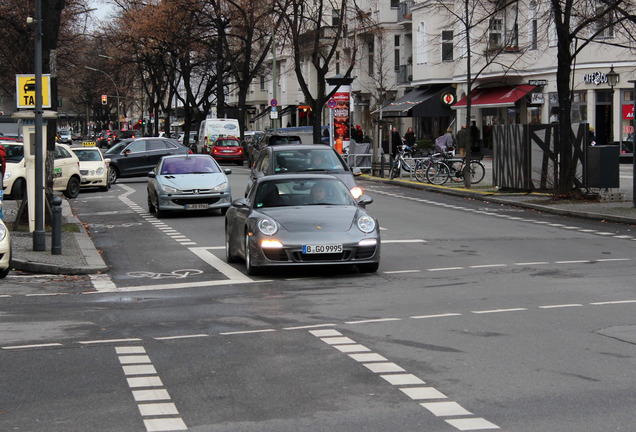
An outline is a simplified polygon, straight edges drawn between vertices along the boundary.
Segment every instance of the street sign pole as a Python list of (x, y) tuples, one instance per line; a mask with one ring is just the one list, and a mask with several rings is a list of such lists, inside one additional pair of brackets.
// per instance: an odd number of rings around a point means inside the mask
[[(632, 181), (632, 195), (633, 207), (636, 208), (636, 139), (633, 139), (632, 144), (632, 160), (633, 164)], [(632, 101), (636, 95), (636, 80), (629, 80), (628, 82), (634, 84), (634, 93)], [(636, 101), (633, 107), (633, 115), (636, 116)], [(633, 118), (636, 119), (636, 117)]]
[(35, 45), (35, 129), (34, 133), (35, 141), (35, 228), (33, 232), (33, 251), (44, 251), (46, 248), (46, 241), (44, 223), (44, 174), (42, 169), (44, 160), (43, 155), (43, 127), (42, 88), (42, 29), (41, 0), (35, 0), (35, 33), (34, 35)]

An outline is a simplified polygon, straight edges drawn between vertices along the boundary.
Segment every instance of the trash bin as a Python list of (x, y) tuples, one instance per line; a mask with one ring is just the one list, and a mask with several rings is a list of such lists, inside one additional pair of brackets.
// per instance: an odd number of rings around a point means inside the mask
[(597, 146), (587, 146), (586, 181), (587, 187), (608, 189), (613, 188), (619, 188), (619, 175), (620, 171), (619, 166), (619, 145), (597, 145)]

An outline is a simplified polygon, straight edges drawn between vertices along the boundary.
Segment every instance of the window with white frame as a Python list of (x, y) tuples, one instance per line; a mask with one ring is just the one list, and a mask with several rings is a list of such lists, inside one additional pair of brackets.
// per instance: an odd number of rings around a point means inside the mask
[(428, 45), (427, 40), (426, 24), (424, 22), (420, 22), (417, 29), (416, 38), (416, 64), (426, 64), (428, 61), (428, 53), (427, 49)]
[(442, 61), (453, 61), (453, 49), (454, 45), (453, 30), (443, 30), (441, 37), (442, 41), (441, 42), (441, 53)]
[(597, 19), (596, 20), (592, 30), (595, 38), (598, 39), (608, 39), (614, 37), (614, 21), (613, 12), (611, 11), (606, 12), (607, 6), (598, 3), (595, 10)]
[(503, 38), (504, 26), (504, 19), (501, 17), (496, 17), (491, 19), (490, 23), (489, 34), (489, 38), (488, 49), (494, 50), (503, 48), (503, 44), (504, 36)]

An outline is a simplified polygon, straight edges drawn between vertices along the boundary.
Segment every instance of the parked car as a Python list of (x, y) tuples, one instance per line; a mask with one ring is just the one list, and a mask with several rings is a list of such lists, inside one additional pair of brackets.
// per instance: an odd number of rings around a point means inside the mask
[(82, 176), (81, 187), (97, 187), (103, 191), (108, 191), (110, 187), (108, 171), (110, 159), (104, 158), (100, 149), (96, 147), (86, 146), (88, 147), (76, 147), (71, 149), (79, 159), (80, 172)]
[(0, 278), (5, 278), (8, 274), (10, 270), (11, 252), (11, 247), (10, 234), (8, 229), (4, 223), (2, 219), (0, 219)]
[(340, 179), (349, 189), (355, 199), (362, 195), (362, 190), (357, 184), (354, 177), (361, 174), (361, 170), (357, 168), (351, 169), (337, 151), (328, 145), (320, 144), (298, 145), (270, 145), (262, 149), (257, 160), (251, 168), (245, 195), (259, 177), (277, 174), (315, 173), (319, 172), (333, 175)]
[(259, 178), (247, 197), (234, 200), (225, 217), (226, 261), (235, 262), (243, 258), (248, 274), (257, 274), (262, 268), (271, 266), (330, 265), (355, 264), (361, 272), (374, 272), (378, 269), (380, 260), (380, 230), (377, 220), (363, 208), (373, 201), (369, 196), (362, 195), (356, 201), (342, 182), (333, 176), (322, 174), (291, 174), (287, 175), (276, 175)]
[(159, 217), (168, 211), (219, 210), (224, 216), (231, 204), (231, 187), (226, 175), (231, 174), (231, 168), (221, 169), (217, 162), (208, 155), (187, 154), (189, 155), (165, 156), (148, 175), (147, 200), (149, 212), (154, 213)]
[[(60, 191), (68, 198), (76, 198), (80, 192), (81, 176), (78, 158), (66, 144), (55, 144), (53, 182), (53, 190)], [(24, 156), (24, 148), (22, 142), (5, 142), (4, 144), (7, 155), (7, 165), (3, 181), (3, 189), (5, 195), (9, 195), (15, 199), (21, 199), (25, 197), (26, 193), (26, 164)]]
[(217, 138), (209, 149), (209, 154), (218, 162), (228, 161), (236, 163), (238, 165), (242, 165), (244, 160), (244, 155), (243, 148), (237, 139), (232, 137), (225, 137), (221, 138)]
[(110, 159), (109, 180), (111, 185), (116, 183), (119, 178), (126, 178), (140, 176), (146, 176), (148, 172), (154, 168), (162, 157), (169, 155), (193, 153), (190, 149), (180, 144), (175, 139), (154, 137), (141, 137), (143, 138), (126, 139), (116, 144), (105, 152), (104, 156)]

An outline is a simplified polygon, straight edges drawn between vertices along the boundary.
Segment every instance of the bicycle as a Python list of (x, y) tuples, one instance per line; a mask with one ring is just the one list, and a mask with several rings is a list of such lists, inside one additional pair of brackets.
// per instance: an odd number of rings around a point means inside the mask
[[(464, 158), (454, 158), (447, 155), (444, 158), (431, 164), (426, 172), (427, 180), (431, 183), (437, 185), (444, 185), (450, 177), (452, 182), (463, 182), (465, 162)], [(485, 177), (485, 168), (481, 162), (477, 160), (471, 160), (469, 165), (470, 183), (475, 184), (479, 183)]]
[(399, 176), (402, 169), (407, 172), (415, 174), (416, 170), (417, 160), (413, 166), (409, 165), (409, 164), (405, 159), (406, 154), (411, 154), (411, 149), (408, 145), (404, 144), (400, 146), (396, 159), (393, 162), (389, 172), (389, 177), (391, 180)]

